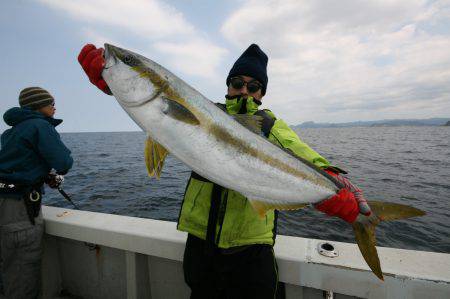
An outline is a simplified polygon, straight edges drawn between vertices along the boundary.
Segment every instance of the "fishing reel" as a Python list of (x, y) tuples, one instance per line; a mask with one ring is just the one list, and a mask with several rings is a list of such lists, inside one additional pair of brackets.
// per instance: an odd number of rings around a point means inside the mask
[(64, 177), (63, 175), (59, 175), (55, 173), (49, 173), (46, 179), (45, 178), (45, 183), (51, 188), (55, 189), (60, 187), (64, 181)]
[(64, 181), (64, 176), (62, 175), (56, 175), (54, 181), (55, 179), (55, 181), (58, 185), (59, 187)]

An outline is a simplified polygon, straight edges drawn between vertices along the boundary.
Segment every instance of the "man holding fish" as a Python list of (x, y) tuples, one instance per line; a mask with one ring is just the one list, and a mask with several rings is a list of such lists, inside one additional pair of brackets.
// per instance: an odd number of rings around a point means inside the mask
[[(273, 250), (277, 224), (277, 210), (299, 209), (311, 203), (319, 210), (331, 216), (336, 216), (355, 225), (359, 215), (366, 217), (368, 223), (379, 221), (372, 213), (360, 190), (343, 177), (339, 168), (331, 166), (329, 162), (305, 144), (283, 120), (279, 119), (269, 110), (258, 109), (267, 89), (267, 55), (255, 44), (250, 45), (235, 62), (226, 79), (227, 91), (224, 104), (214, 104), (161, 66), (137, 54), (106, 44), (106, 51), (88, 43), (80, 52), (78, 59), (91, 82), (105, 93), (114, 95), (121, 105), (143, 130), (149, 134), (146, 146), (146, 161), (149, 174), (159, 178), (165, 157), (170, 152), (193, 169), (184, 197), (178, 221), (178, 229), (188, 233), (183, 263), (185, 280), (191, 289), (191, 298), (265, 298), (284, 297), (283, 290), (277, 290), (278, 280), (277, 266)], [(367, 252), (377, 257), (364, 257), (378, 277), (382, 278), (374, 242), (367, 244)], [(354, 227), (358, 242), (371, 242), (370, 233), (366, 233), (367, 226)]]

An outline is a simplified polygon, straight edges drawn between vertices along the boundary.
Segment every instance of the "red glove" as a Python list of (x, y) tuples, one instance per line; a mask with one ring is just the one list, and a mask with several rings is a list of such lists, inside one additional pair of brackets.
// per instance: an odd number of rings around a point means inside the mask
[(103, 48), (97, 48), (91, 44), (86, 44), (80, 52), (78, 56), (78, 60), (83, 69), (87, 75), (91, 83), (97, 86), (101, 90), (105, 93), (110, 95), (112, 94), (107, 84), (101, 75), (105, 65), (105, 61), (103, 56), (104, 50)]
[(364, 198), (360, 189), (352, 184), (348, 179), (330, 170), (324, 170), (329, 174), (333, 176), (345, 186), (335, 195), (323, 201), (316, 204), (315, 207), (320, 211), (325, 213), (330, 216), (336, 216), (350, 223), (354, 222), (360, 212), (368, 216), (371, 212), (366, 200)]

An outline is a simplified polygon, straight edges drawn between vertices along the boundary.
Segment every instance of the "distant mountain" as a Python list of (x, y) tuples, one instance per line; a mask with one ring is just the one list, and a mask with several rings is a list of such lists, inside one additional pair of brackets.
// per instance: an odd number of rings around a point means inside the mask
[(332, 128), (355, 127), (383, 127), (406, 126), (444, 126), (442, 125), (450, 126), (450, 118), (431, 118), (427, 119), (397, 119), (389, 120), (367, 121), (361, 121), (341, 123), (316, 123), (312, 121), (304, 122), (301, 124), (293, 126), (293, 128)]

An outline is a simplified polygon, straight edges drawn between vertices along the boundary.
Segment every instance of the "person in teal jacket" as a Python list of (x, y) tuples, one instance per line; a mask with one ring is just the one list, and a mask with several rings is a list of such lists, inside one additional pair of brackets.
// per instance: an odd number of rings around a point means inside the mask
[(0, 165), (0, 276), (6, 298), (38, 298), (41, 288), (41, 269), (42, 239), (44, 230), (41, 209), (41, 202), (44, 181), (52, 187), (58, 186), (55, 175), (49, 175), (53, 169), (60, 175), (66, 174), (72, 166), (73, 162), (70, 151), (63, 143), (55, 128), (62, 120), (52, 118), (55, 112), (54, 99), (48, 91), (39, 87), (30, 87), (22, 90), (19, 96), (19, 103), (21, 107), (14, 107), (5, 112), (4, 120), (11, 128), (6, 130), (1, 136)]
[[(187, 184), (178, 221), (177, 229), (188, 233), (183, 262), (185, 281), (191, 289), (191, 298), (284, 298), (284, 288), (279, 288), (277, 266), (273, 250), (277, 226), (277, 211), (268, 212), (264, 219), (260, 218), (243, 195), (214, 183), (193, 172)], [(217, 103), (218, 107), (230, 114), (241, 114), (258, 115), (262, 117), (262, 131), (264, 136), (274, 143), (309, 161), (333, 175), (341, 177), (337, 168), (331, 167), (329, 162), (303, 142), (291, 128), (282, 120), (278, 118), (269, 110), (259, 109), (268, 84), (267, 69), (268, 57), (256, 44), (252, 44), (243, 53), (234, 64), (226, 78), (227, 92), (224, 103)], [(330, 215), (337, 216), (349, 222), (354, 222), (359, 212), (358, 200), (364, 201), (361, 191), (352, 185), (344, 177), (349, 187), (336, 195), (316, 205), (316, 208)], [(81, 51), (78, 59), (92, 83), (107, 94), (112, 94), (101, 76), (101, 71), (104, 65), (103, 50), (88, 43)]]

